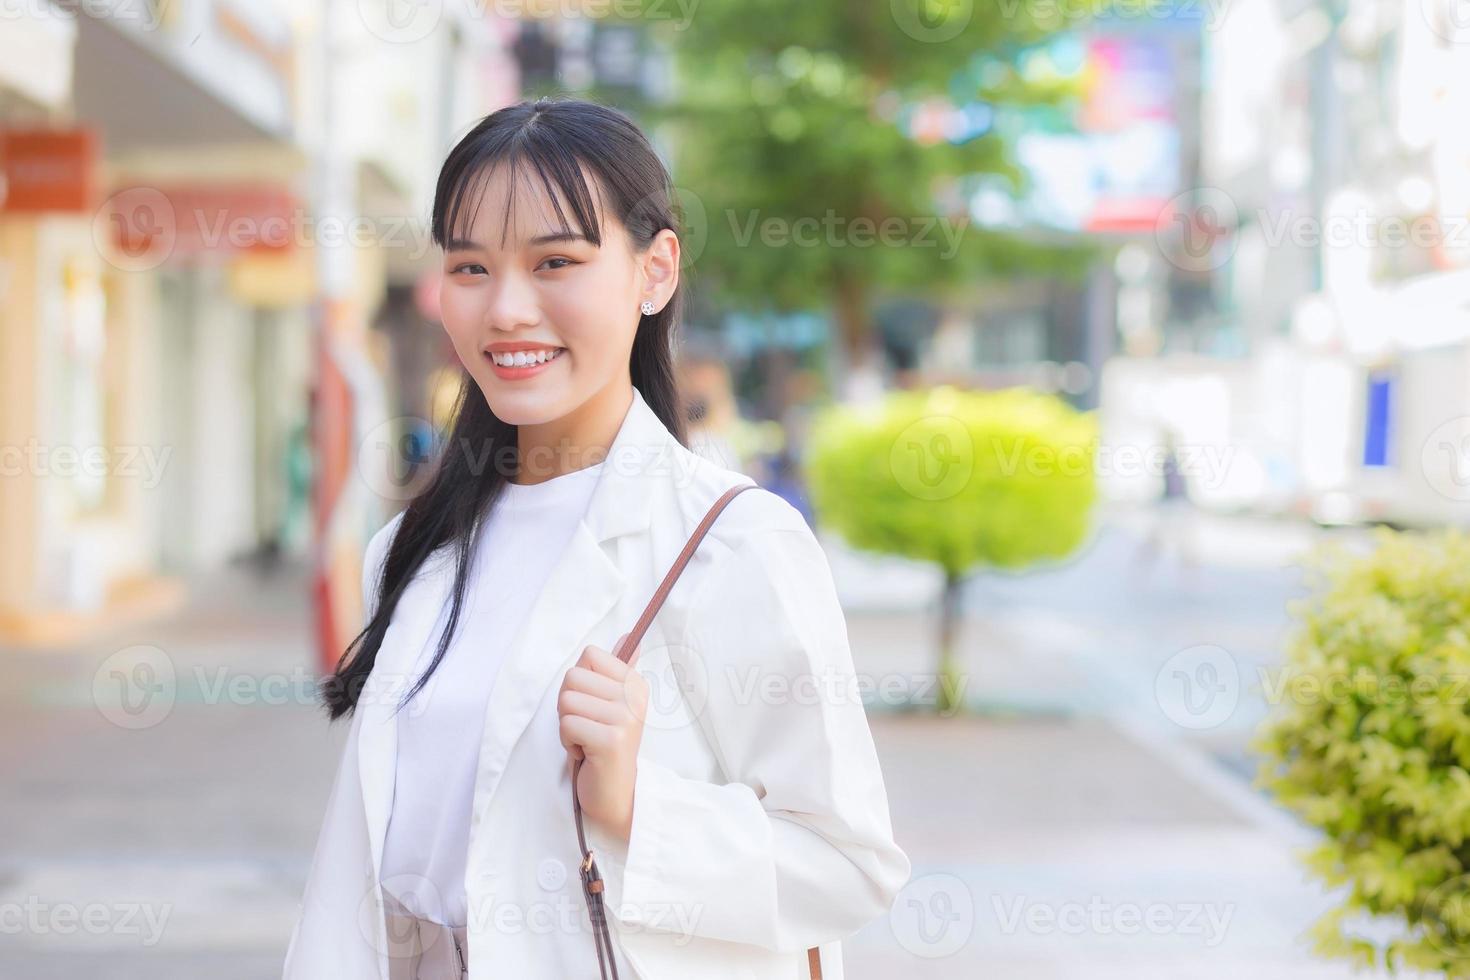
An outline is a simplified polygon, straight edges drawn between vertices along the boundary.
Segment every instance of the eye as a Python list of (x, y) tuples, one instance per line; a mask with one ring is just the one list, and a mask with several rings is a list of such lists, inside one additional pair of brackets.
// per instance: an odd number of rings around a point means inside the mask
[(468, 272), (472, 273), (476, 270), (481, 273), (485, 271), (483, 266), (477, 263), (461, 263), (452, 268), (451, 273), (463, 273)]
[(546, 263), (557, 262), (565, 263), (565, 265), (552, 267), (555, 269), (563, 268), (570, 265), (577, 264), (572, 260), (561, 257), (552, 257), (545, 260)]

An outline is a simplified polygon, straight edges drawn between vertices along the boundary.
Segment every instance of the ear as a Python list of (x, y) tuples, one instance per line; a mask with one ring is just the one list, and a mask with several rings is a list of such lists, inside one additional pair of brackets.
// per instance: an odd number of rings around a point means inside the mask
[(644, 255), (643, 268), (646, 292), (640, 299), (652, 299), (660, 310), (668, 303), (678, 285), (681, 259), (680, 243), (676, 234), (670, 229), (662, 229), (651, 243)]

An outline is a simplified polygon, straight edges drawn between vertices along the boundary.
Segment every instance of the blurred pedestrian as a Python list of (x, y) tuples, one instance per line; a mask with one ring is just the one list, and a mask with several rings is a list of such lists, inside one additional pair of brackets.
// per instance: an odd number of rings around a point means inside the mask
[(1177, 434), (1173, 428), (1166, 428), (1163, 433), (1161, 476), (1159, 495), (1153, 506), (1148, 529), (1135, 555), (1135, 567), (1141, 567), (1144, 572), (1151, 570), (1165, 550), (1173, 552), (1186, 568), (1193, 569), (1198, 565), (1193, 535), (1195, 512), (1186, 477), (1180, 460)]

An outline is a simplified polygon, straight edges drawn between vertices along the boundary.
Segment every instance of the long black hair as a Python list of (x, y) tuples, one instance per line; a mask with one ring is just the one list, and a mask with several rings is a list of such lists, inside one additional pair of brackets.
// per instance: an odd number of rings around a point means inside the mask
[[(539, 176), (566, 231), (566, 220), (557, 191), (569, 202), (582, 234), (599, 247), (602, 241), (598, 210), (579, 163), (599, 182), (600, 198), (629, 235), (635, 251), (643, 252), (664, 227), (675, 231), (674, 192), (668, 172), (639, 127), (624, 112), (588, 101), (563, 97), (546, 97), (505, 107), (481, 119), (449, 152), (438, 177), (431, 218), (431, 239), (442, 249), (451, 238), (466, 238), (460, 216), (480, 203), (477, 182), (503, 164), (510, 166), (511, 189), (520, 167), (527, 164)], [(402, 708), (427, 681), (447, 651), (463, 607), (474, 539), (506, 480), (507, 467), (482, 465), (485, 459), (517, 461), (517, 427), (496, 418), (474, 380), (464, 372), (452, 424), (426, 488), (410, 501), (388, 548), (377, 586), (378, 603), (370, 620), (344, 651), (334, 670), (320, 685), (320, 699), (332, 721), (355, 710), (399, 600), (420, 566), (441, 547), (451, 546), (454, 554), (455, 578), (448, 618), (432, 662), (398, 706)], [(681, 444), (688, 445), (673, 359), (674, 330), (682, 303), (682, 286), (660, 312), (641, 317), (630, 354), (631, 380), (651, 408)]]

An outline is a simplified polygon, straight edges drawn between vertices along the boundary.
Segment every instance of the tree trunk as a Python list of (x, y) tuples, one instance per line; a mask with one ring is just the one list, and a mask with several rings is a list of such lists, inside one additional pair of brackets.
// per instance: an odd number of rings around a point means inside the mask
[(869, 288), (857, 276), (839, 271), (834, 283), (833, 308), (837, 335), (834, 339), (840, 353), (841, 371), (834, 379), (835, 387), (842, 397), (849, 398), (856, 394), (851, 388), (856, 383), (860, 387), (865, 372), (880, 371), (881, 354), (873, 340), (868, 308)]
[(941, 715), (950, 715), (963, 707), (962, 694), (964, 687), (961, 681), (957, 651), (957, 637), (959, 628), (962, 578), (958, 575), (946, 572), (941, 601), (939, 625), (939, 663), (937, 681), (938, 692), (935, 710)]

